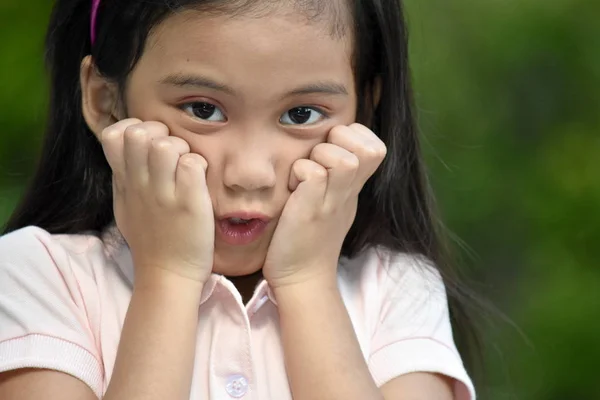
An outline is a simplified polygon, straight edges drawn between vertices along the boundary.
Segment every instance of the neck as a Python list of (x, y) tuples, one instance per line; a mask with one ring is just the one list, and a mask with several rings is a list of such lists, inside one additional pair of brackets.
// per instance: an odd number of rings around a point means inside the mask
[(262, 271), (263, 270), (259, 270), (253, 274), (242, 276), (229, 276), (227, 277), (235, 286), (240, 293), (242, 297), (243, 303), (246, 304), (251, 298), (254, 293), (254, 291), (259, 282), (263, 278)]

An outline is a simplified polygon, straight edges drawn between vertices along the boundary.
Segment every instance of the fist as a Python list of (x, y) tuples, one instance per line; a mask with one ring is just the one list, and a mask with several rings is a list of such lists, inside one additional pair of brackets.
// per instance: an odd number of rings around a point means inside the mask
[(136, 277), (146, 274), (152, 275), (152, 270), (161, 269), (204, 284), (212, 272), (214, 245), (214, 218), (212, 205), (206, 184), (207, 161), (201, 156), (190, 152), (190, 147), (183, 139), (169, 135), (168, 126), (158, 122), (145, 122), (135, 119), (126, 119), (106, 128), (101, 134), (101, 142), (105, 155), (113, 173), (113, 202), (116, 224), (130, 247), (134, 263)]
[(343, 242), (355, 218), (358, 201), (358, 195), (366, 182), (380, 165), (386, 155), (386, 146), (371, 130), (360, 124), (353, 124), (349, 126), (336, 126), (331, 130), (325, 143), (321, 143), (314, 147), (308, 159), (300, 159), (293, 164), (290, 176), (289, 187), (292, 192), (283, 210), (268, 251), (263, 272), (270, 285), (274, 287), (318, 279), (335, 279), (337, 271), (336, 267)]

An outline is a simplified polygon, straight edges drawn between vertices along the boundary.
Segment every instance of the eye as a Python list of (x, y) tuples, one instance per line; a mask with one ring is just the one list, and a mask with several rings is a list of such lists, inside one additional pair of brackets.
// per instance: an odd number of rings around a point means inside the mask
[(193, 117), (212, 122), (224, 122), (227, 120), (221, 110), (216, 106), (210, 103), (204, 102), (196, 102), (182, 105), (182, 109)]
[(327, 116), (322, 112), (314, 108), (308, 107), (297, 107), (287, 111), (287, 112), (283, 114), (280, 120), (281, 123), (287, 125), (308, 125), (313, 124), (321, 120)]

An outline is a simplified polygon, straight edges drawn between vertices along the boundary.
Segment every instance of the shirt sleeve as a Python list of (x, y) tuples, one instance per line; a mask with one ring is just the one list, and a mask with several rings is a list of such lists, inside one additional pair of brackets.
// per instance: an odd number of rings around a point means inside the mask
[(60, 371), (76, 377), (88, 385), (100, 399), (103, 385), (103, 373), (101, 359), (90, 329), (82, 294), (65, 250), (55, 241), (50, 234), (36, 227), (27, 227), (0, 237), (0, 372), (25, 368), (39, 368)]
[(369, 360), (369, 368), (376, 382), (380, 386), (401, 375), (413, 372), (427, 372), (443, 374), (454, 379), (454, 392), (456, 400), (475, 400), (475, 392), (472, 382), (465, 369), (453, 339), (446, 294), (443, 282), (438, 272), (423, 261), (405, 256), (385, 256), (381, 258), (380, 267), (384, 269), (383, 275), (381, 309), (379, 319), (372, 341), (372, 349)]

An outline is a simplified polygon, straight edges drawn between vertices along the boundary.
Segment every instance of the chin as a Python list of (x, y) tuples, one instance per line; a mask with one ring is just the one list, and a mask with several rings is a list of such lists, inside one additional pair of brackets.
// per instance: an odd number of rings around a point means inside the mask
[(214, 258), (213, 273), (231, 277), (238, 276), (244, 276), (253, 274), (262, 269), (267, 254), (262, 252), (258, 253), (250, 254), (243, 252), (234, 255), (232, 251), (230, 251), (225, 254), (221, 254), (218, 250), (215, 253)]

